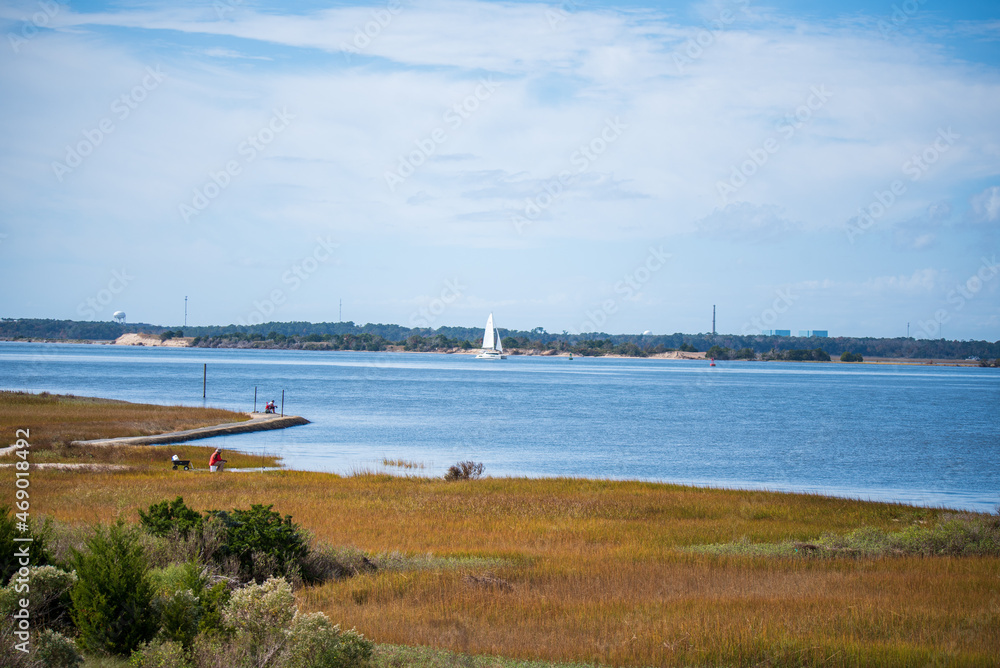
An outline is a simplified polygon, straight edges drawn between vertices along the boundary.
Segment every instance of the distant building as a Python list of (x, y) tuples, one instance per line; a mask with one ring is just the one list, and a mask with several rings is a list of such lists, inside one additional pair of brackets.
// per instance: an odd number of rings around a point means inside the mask
[(766, 330), (762, 332), (762, 335), (769, 336), (791, 336), (791, 330)]
[(828, 337), (828, 330), (799, 330), (798, 335), (800, 337), (821, 337), (825, 338)]

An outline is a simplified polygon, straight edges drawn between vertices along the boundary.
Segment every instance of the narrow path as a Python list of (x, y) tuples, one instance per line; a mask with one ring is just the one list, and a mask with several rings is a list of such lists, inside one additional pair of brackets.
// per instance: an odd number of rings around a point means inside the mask
[(282, 416), (258, 413), (249, 413), (250, 420), (244, 422), (230, 423), (162, 434), (144, 436), (89, 440), (85, 441), (72, 441), (72, 445), (98, 445), (102, 446), (123, 445), (150, 445), (176, 443), (189, 441), (217, 436), (287, 428), (292, 426), (308, 424), (309, 420), (299, 416)]

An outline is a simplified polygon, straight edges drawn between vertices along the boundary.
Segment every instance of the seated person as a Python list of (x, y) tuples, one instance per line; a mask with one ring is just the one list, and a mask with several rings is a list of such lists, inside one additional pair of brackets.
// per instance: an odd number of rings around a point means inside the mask
[(209, 463), (210, 471), (222, 471), (224, 466), (227, 462), (221, 458), (221, 449), (216, 449), (211, 455)]

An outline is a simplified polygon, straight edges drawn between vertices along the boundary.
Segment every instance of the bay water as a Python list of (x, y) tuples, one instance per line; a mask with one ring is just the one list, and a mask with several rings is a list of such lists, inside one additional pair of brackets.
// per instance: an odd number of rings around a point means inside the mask
[[(0, 342), (0, 388), (110, 398), (138, 402), (252, 410), (256, 387), (258, 410), (284, 393), (284, 413), (305, 416), (312, 424), (288, 429), (206, 439), (200, 444), (279, 455), (288, 468), (342, 473), (371, 470), (414, 475), (439, 475), (460, 459), (482, 462), (488, 476), (557, 476), (642, 480), (720, 487), (812, 492), (845, 497), (993, 512), (1000, 506), (1000, 370), (971, 367), (720, 361), (712, 368), (707, 361), (513, 356), (503, 361), (477, 360), (474, 355), (134, 347)], [(405, 460), (418, 466), (408, 469), (385, 465), (382, 460)], [(207, 363), (206, 399), (201, 397)]]

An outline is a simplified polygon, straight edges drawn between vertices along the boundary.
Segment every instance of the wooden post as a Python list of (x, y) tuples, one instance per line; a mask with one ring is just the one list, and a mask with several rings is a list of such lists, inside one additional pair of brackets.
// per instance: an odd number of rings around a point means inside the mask
[(255, 386), (253, 412), (256, 413), (257, 390), (257, 386)]
[(284, 390), (282, 390), (281, 409), (281, 415), (283, 418), (284, 410)]
[(205, 363), (203, 369), (203, 399), (206, 398), (207, 388), (207, 363)]

